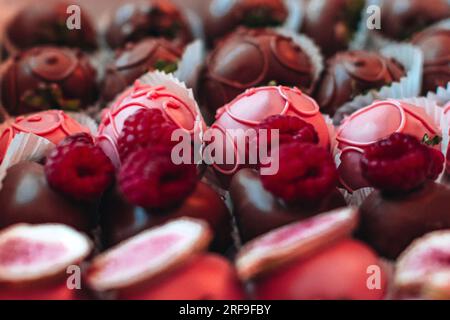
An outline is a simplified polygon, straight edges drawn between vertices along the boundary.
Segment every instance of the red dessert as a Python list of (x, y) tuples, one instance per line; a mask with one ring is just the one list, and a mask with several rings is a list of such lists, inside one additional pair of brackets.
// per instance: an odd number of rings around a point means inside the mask
[(363, 176), (362, 177), (360, 163), (362, 155), (369, 145), (388, 137), (394, 133), (401, 133), (413, 135), (420, 140), (425, 139), (432, 141), (436, 140), (437, 143), (435, 147), (438, 148), (440, 141), (435, 137), (441, 134), (438, 125), (425, 113), (424, 109), (410, 104), (394, 100), (388, 100), (384, 101), (379, 101), (354, 113), (344, 120), (337, 133), (338, 146), (341, 152), (340, 159), (339, 171), (341, 183), (346, 189), (353, 192), (358, 189), (371, 186)]
[(66, 269), (83, 261), (89, 254), (92, 248), (92, 244), (87, 237), (66, 226), (54, 224), (48, 224), (32, 226), (24, 224), (19, 224), (0, 231), (0, 300), (9, 299), (32, 300), (39, 299), (43, 300), (48, 299), (63, 300), (76, 298), (75, 292), (67, 288), (65, 276), (67, 276)]
[[(267, 117), (276, 115), (296, 117), (312, 125), (318, 136), (318, 144), (326, 149), (330, 148), (330, 139), (327, 124), (324, 117), (320, 114), (319, 107), (315, 101), (298, 89), (281, 86), (277, 87), (263, 87), (250, 89), (219, 110), (216, 115), (216, 120), (212, 126), (210, 132), (205, 134), (204, 138), (210, 147), (222, 151), (223, 160), (232, 154), (233, 163), (219, 162), (211, 160), (213, 167), (225, 182), (243, 167), (243, 160), (248, 158), (246, 145), (242, 146), (242, 142), (245, 142), (245, 136), (252, 133), (250, 130), (267, 129), (271, 126), (279, 126), (274, 123), (270, 124), (264, 123)], [(280, 127), (282, 135), (293, 135), (290, 131)], [(213, 142), (207, 140), (216, 135), (220, 139)], [(246, 162), (247, 166), (251, 164)]]
[(361, 207), (361, 222), (359, 230), (359, 236), (366, 241), (383, 256), (390, 258), (395, 258), (415, 239), (429, 232), (450, 227), (450, 218), (448, 214), (450, 205), (447, 200), (450, 195), (450, 188), (444, 185), (433, 182), (443, 170), (444, 157), (440, 152), (422, 144), (414, 137), (401, 134), (395, 134), (387, 139), (368, 147), (361, 161), (361, 166), (363, 174), (370, 184), (376, 186), (379, 190), (373, 192), (363, 203)]
[(394, 278), (394, 286), (397, 296), (402, 297), (419, 297), (425, 299), (443, 299), (447, 300), (450, 296), (448, 261), (450, 257), (449, 242), (450, 244), (450, 235), (448, 231), (437, 231), (428, 234), (414, 241), (401, 255), (398, 259), (396, 265), (396, 270)]
[(243, 241), (248, 241), (262, 234), (279, 227), (296, 221), (303, 220), (316, 214), (346, 205), (344, 198), (336, 188), (338, 181), (337, 171), (332, 156), (324, 149), (316, 145), (304, 143), (282, 144), (279, 149), (279, 171), (273, 175), (261, 175), (250, 169), (243, 169), (234, 176), (231, 183), (230, 193), (234, 206), (234, 214)]
[(242, 294), (239, 288), (237, 278), (231, 267), (220, 258), (200, 254), (207, 246), (211, 237), (210, 231), (206, 224), (198, 220), (186, 219), (178, 219), (156, 228), (145, 231), (98, 256), (94, 260), (88, 272), (87, 282), (92, 289), (98, 291), (113, 290), (119, 299), (222, 299), (241, 298)]
[(196, 103), (192, 96), (184, 89), (184, 94), (179, 95), (175, 94), (171, 87), (161, 86), (155, 87), (141, 83), (138, 80), (132, 88), (124, 92), (104, 114), (99, 129), (98, 142), (106, 154), (117, 168), (121, 166), (121, 161), (118, 146), (118, 141), (127, 119), (138, 111), (144, 109), (160, 109), (167, 122), (174, 123), (178, 129), (182, 129), (191, 136), (192, 139), (198, 139), (199, 132), (205, 127), (203, 122)]
[(196, 166), (191, 164), (174, 164), (171, 158), (171, 150), (166, 143), (148, 148), (143, 148), (132, 153), (125, 161), (118, 174), (118, 188), (106, 196), (100, 208), (104, 242), (106, 246), (110, 246), (135, 235), (142, 231), (179, 217), (191, 217), (205, 220), (215, 232), (216, 236), (213, 244), (214, 249), (221, 251), (227, 250), (231, 244), (231, 218), (227, 208), (218, 193), (208, 185), (199, 181)]
[(20, 133), (31, 133), (45, 138), (55, 144), (57, 144), (70, 135), (83, 132), (87, 133), (90, 131), (85, 127), (84, 127), (61, 111), (52, 110), (42, 112), (26, 116), (20, 116), (12, 120), (0, 125), (0, 164), (5, 155), (9, 145), (15, 136)]
[[(346, 239), (352, 232), (357, 225), (358, 217), (357, 210), (350, 208), (344, 208), (327, 213), (275, 230), (252, 241), (243, 247), (238, 255), (236, 264), (238, 273), (242, 279), (252, 279), (255, 286), (255, 295), (257, 299), (292, 300), (317, 299), (383, 299), (386, 289), (386, 278), (377, 256), (366, 246), (354, 240)], [(369, 283), (369, 268), (375, 268), (380, 282)]]

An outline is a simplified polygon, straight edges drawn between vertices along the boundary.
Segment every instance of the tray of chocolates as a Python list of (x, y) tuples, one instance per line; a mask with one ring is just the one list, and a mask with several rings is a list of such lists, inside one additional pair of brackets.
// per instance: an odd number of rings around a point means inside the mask
[(39, 1), (39, 6), (27, 0), (0, 1), (0, 300), (450, 300), (450, 3), (445, 0), (116, 0)]

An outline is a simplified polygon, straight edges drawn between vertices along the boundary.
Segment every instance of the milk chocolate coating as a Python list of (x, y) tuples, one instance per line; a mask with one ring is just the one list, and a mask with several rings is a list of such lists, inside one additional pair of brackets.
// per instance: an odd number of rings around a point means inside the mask
[(80, 28), (69, 29), (67, 26), (67, 21), (72, 22), (66, 9), (72, 4), (64, 1), (46, 0), (25, 6), (6, 26), (6, 35), (7, 39), (6, 44), (8, 51), (21, 50), (29, 48), (38, 45), (49, 45), (64, 46), (92, 50), (97, 48), (96, 32), (90, 19), (83, 8), (80, 8)]
[(450, 30), (441, 28), (434, 27), (425, 30), (413, 37), (412, 43), (422, 49), (424, 56), (424, 63), (422, 89), (422, 93), (425, 94), (430, 91), (435, 91), (439, 87), (446, 87), (450, 79)]
[(323, 54), (328, 57), (339, 51), (346, 50), (350, 41), (351, 41), (361, 19), (365, 1), (361, 0), (313, 0), (307, 2), (302, 31), (307, 35), (312, 38), (321, 49)]
[(383, 0), (380, 7), (381, 13), (381, 30), (378, 31), (384, 36), (396, 40), (404, 40), (409, 38), (415, 33), (439, 21), (450, 17), (450, 5), (447, 0), (394, 0)]
[(273, 81), (280, 85), (299, 88), (307, 94), (311, 93), (315, 85), (314, 68), (307, 54), (289, 38), (280, 35), (268, 29), (250, 29), (240, 28), (221, 42), (208, 58), (206, 67), (201, 80), (201, 92), (203, 96), (205, 105), (211, 114), (215, 114), (216, 110), (232, 100), (249, 88), (267, 85)]
[(33, 48), (15, 55), (6, 62), (6, 69), (0, 80), (3, 105), (11, 115), (17, 115), (41, 111), (49, 109), (63, 109), (69, 111), (79, 111), (95, 101), (97, 93), (96, 71), (91, 65), (87, 56), (79, 50), (74, 50), (66, 48), (61, 48), (44, 46)]
[(429, 181), (424, 187), (417, 191), (401, 196), (388, 196), (379, 191), (374, 191), (364, 202), (360, 208), (361, 215), (360, 228), (358, 232), (359, 236), (376, 250), (383, 256), (387, 258), (394, 259), (410, 245), (412, 241), (427, 233), (437, 230), (450, 228), (450, 187)]
[(147, 38), (136, 43), (130, 43), (123, 49), (117, 51), (113, 62), (107, 66), (106, 75), (103, 83), (102, 94), (102, 100), (108, 102), (112, 100), (134, 82), (134, 81), (147, 72), (157, 70), (165, 71), (166, 67), (176, 66), (182, 55), (182, 51), (172, 43), (164, 39)]
[(19, 223), (39, 224), (48, 223), (59, 223), (68, 225), (73, 227), (80, 231), (89, 232), (96, 222), (96, 215), (88, 206), (73, 202), (50, 188), (47, 183), (43, 166), (34, 162), (22, 162), (8, 169), (6, 177), (3, 182), (3, 186), (0, 191), (0, 201), (1, 205), (0, 220), (0, 229)]
[(346, 52), (338, 53), (327, 61), (327, 66), (326, 71), (317, 89), (316, 99), (323, 112), (333, 116), (337, 109), (347, 102), (351, 101), (355, 97), (372, 89), (377, 90), (384, 86), (400, 80), (405, 74), (405, 70), (398, 62), (393, 59), (385, 57), (377, 53), (365, 51), (350, 51)]
[(135, 42), (146, 37), (162, 37), (172, 41), (180, 48), (190, 42), (193, 38), (190, 27), (182, 11), (174, 4), (168, 0), (147, 0), (149, 1), (138, 3), (128, 3), (118, 8), (115, 14), (112, 18), (106, 34), (107, 43), (113, 48), (123, 47), (128, 42)]
[(197, 11), (203, 19), (204, 25), (204, 31), (207, 39), (210, 44), (215, 42), (224, 36), (233, 31), (240, 26), (252, 28), (271, 27), (281, 26), (286, 20), (289, 14), (283, 0), (241, 0), (233, 1), (234, 3), (225, 10), (221, 10), (219, 15), (217, 12), (218, 11), (214, 4), (221, 1), (214, 1), (204, 0), (204, 6)]
[(272, 194), (263, 187), (259, 174), (255, 171), (250, 169), (242, 169), (233, 177), (230, 189), (230, 193), (234, 208), (234, 213), (242, 240), (246, 242), (260, 235), (287, 224), (306, 219), (317, 214), (347, 205), (342, 195), (337, 189), (327, 197), (320, 202), (310, 205), (299, 205), (295, 207), (288, 207)]
[(110, 247), (139, 233), (144, 230), (160, 225), (170, 220), (182, 217), (188, 217), (202, 219), (209, 223), (215, 235), (213, 246), (215, 250), (226, 251), (231, 245), (231, 216), (221, 197), (210, 187), (202, 182), (199, 182), (193, 193), (187, 198), (183, 202), (180, 206), (165, 212), (157, 211), (152, 212), (143, 208), (134, 206), (128, 203), (120, 194), (117, 190), (112, 191), (103, 201), (100, 209), (103, 240), (105, 246)]

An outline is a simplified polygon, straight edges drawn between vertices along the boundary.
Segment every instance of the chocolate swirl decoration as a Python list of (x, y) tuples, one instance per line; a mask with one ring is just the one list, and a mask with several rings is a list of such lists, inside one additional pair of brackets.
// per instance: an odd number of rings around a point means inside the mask
[[(236, 141), (242, 141), (242, 136), (246, 130), (255, 128), (266, 118), (273, 115), (285, 115), (298, 117), (314, 126), (319, 136), (319, 144), (323, 147), (328, 149), (330, 146), (330, 139), (327, 125), (324, 118), (320, 112), (319, 107), (315, 101), (297, 88), (292, 88), (281, 86), (272, 86), (268, 87), (261, 87), (249, 89), (239, 96), (234, 100), (217, 111), (216, 120), (210, 130), (217, 130), (216, 133), (220, 133), (223, 141), (217, 141), (216, 148), (223, 147), (223, 155), (234, 153), (234, 163), (223, 164), (213, 163), (212, 167), (215, 169), (224, 183), (238, 171), (243, 168), (242, 161), (245, 157), (246, 150), (240, 150)], [(243, 129), (239, 131), (227, 130), (229, 129)]]
[(77, 111), (86, 107), (95, 101), (97, 92), (96, 77), (96, 72), (91, 65), (87, 56), (79, 50), (44, 46), (30, 49), (17, 54), (8, 60), (6, 69), (1, 79), (1, 85), (2, 101), (7, 111), (12, 115), (18, 115), (50, 109), (61, 109), (73, 111)]
[(107, 66), (106, 75), (102, 87), (102, 101), (109, 102), (130, 85), (138, 78), (147, 72), (157, 70), (169, 73), (176, 71), (180, 59), (182, 55), (182, 51), (172, 43), (164, 39), (159, 39), (147, 38), (136, 43), (128, 43), (125, 48), (117, 51), (115, 57), (114, 61)]
[(423, 78), (422, 93), (425, 94), (430, 91), (435, 91), (439, 87), (445, 87), (450, 80), (450, 29), (446, 29), (437, 27), (428, 29), (418, 34), (413, 38), (412, 43), (420, 47), (424, 54), (424, 61)]
[(0, 126), (0, 163), (1, 163), (7, 151), (9, 145), (16, 135), (20, 133), (31, 133), (37, 135), (57, 144), (66, 137), (73, 134), (83, 132), (90, 133), (87, 128), (82, 126), (62, 111), (58, 110), (48, 110), (45, 111), (25, 116), (20, 116), (14, 119), (9, 120)]
[(250, 30), (250, 29), (241, 28), (221, 42), (208, 58), (207, 66), (202, 78), (201, 84), (204, 95), (205, 104), (213, 115), (218, 108), (222, 107), (247, 89), (260, 86), (264, 86), (274, 82), (277, 84), (299, 88), (307, 94), (311, 93), (315, 83), (313, 66), (309, 56), (290, 38), (281, 35), (269, 29)]
[(173, 122), (178, 128), (183, 129), (192, 136), (196, 134), (196, 122), (199, 117), (198, 111), (194, 105), (173, 93), (167, 88), (163, 86), (155, 87), (136, 81), (133, 87), (126, 91), (114, 101), (113, 105), (104, 113), (99, 129), (98, 142), (101, 147), (117, 168), (121, 166), (121, 161), (117, 147), (117, 143), (125, 121), (130, 116), (141, 109), (152, 109), (156, 108), (160, 109), (168, 120)]
[(106, 39), (109, 45), (113, 48), (123, 47), (128, 42), (135, 42), (147, 37), (161, 37), (173, 41), (175, 45), (182, 47), (194, 39), (191, 30), (186, 18), (181, 11), (175, 4), (168, 0), (155, 0), (142, 3), (128, 3), (118, 8), (108, 28), (106, 35)]
[(316, 93), (316, 99), (321, 108), (322, 112), (332, 115), (345, 103), (351, 101), (354, 97), (363, 94), (369, 90), (377, 90), (384, 86), (400, 80), (405, 74), (404, 68), (396, 61), (373, 52), (359, 51), (349, 51), (336, 54), (336, 55), (327, 61), (327, 68)]

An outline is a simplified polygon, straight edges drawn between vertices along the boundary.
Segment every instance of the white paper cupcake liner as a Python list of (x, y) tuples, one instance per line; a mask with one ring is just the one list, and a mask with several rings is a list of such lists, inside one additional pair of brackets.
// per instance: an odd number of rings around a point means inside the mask
[(436, 91), (432, 92), (428, 92), (426, 96), (429, 99), (436, 101), (437, 105), (444, 106), (450, 102), (450, 83), (445, 87), (439, 87)]
[(92, 118), (86, 114), (81, 112), (66, 112), (67, 115), (71, 118), (78, 122), (80, 125), (84, 126), (89, 129), (90, 133), (95, 136), (97, 133), (98, 129), (98, 125), (96, 121)]
[(423, 59), (423, 53), (417, 48), (408, 44), (399, 44), (395, 45), (391, 45), (380, 51), (381, 54), (389, 58), (393, 58), (403, 65), (406, 71), (406, 76), (401, 79), (397, 82), (395, 82), (378, 90), (372, 90), (366, 94), (355, 97), (353, 100), (345, 104), (339, 108), (334, 117), (335, 124), (339, 124), (346, 116), (351, 114), (358, 110), (371, 104), (376, 100), (395, 99), (401, 99), (415, 97), (420, 94), (422, 81)]
[(56, 146), (53, 143), (46, 139), (33, 134), (27, 133), (18, 133), (13, 139), (10, 144), (3, 160), (0, 166), (0, 190), (2, 186), (2, 182), (6, 176), (7, 170), (12, 166), (22, 161), (28, 161), (39, 160), (43, 158), (46, 154)]
[(303, 22), (304, 6), (304, 5), (302, 1), (294, 0), (284, 0), (284, 1), (289, 13), (289, 15), (283, 26), (284, 30), (285, 29), (291, 30), (295, 32), (299, 30)]
[(196, 90), (197, 85), (200, 73), (206, 57), (206, 51), (204, 43), (202, 40), (195, 40), (186, 47), (178, 65), (177, 71), (175, 71), (174, 76), (186, 84), (187, 87)]
[(349, 49), (352, 50), (363, 50), (368, 49), (368, 34), (369, 30), (367, 26), (367, 21), (369, 17), (369, 15), (367, 12), (368, 8), (372, 5), (373, 5), (373, 0), (368, 0), (364, 1), (366, 2), (365, 6), (362, 12), (361, 13), (361, 19), (358, 25), (358, 27), (354, 35), (352, 40), (349, 45)]
[(306, 36), (286, 29), (280, 28), (276, 28), (275, 31), (284, 36), (291, 38), (309, 57), (314, 69), (314, 82), (312, 86), (313, 89), (319, 80), (323, 70), (324, 70), (324, 59), (322, 55), (321, 51), (317, 45), (315, 44), (313, 40)]

